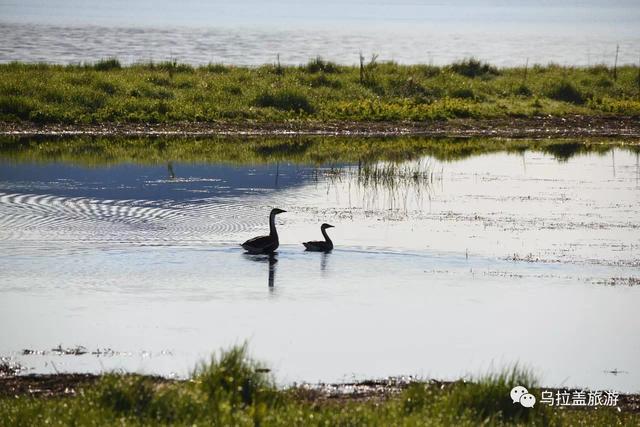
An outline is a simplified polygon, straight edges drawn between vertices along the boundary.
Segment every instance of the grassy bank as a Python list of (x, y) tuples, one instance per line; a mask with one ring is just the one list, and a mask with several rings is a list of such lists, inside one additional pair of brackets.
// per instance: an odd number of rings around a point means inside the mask
[(0, 64), (0, 122), (30, 121), (40, 123), (95, 123), (118, 122), (145, 123), (203, 122), (376, 121), (424, 121), (457, 118), (484, 118), (580, 115), (615, 115), (640, 116), (640, 69), (635, 66), (622, 66), (615, 70), (604, 66), (580, 68), (553, 65), (500, 69), (473, 60), (469, 60), (442, 67), (427, 65), (400, 65), (393, 63), (366, 62), (361, 66), (340, 66), (319, 58), (299, 67), (269, 65), (253, 68), (213, 65), (196, 67), (172, 62), (123, 66), (114, 58), (90, 65)]
[(528, 151), (540, 152), (552, 155), (557, 159), (563, 161), (580, 154), (595, 153), (605, 154), (615, 147), (638, 153), (640, 149), (640, 142), (599, 139), (591, 140), (557, 139), (535, 140), (517, 140), (478, 138), (434, 138), (412, 137), (374, 138), (331, 137), (244, 137), (189, 138), (169, 137), (118, 137), (114, 138), (98, 137), (44, 138), (0, 137), (0, 159), (12, 162), (61, 162), (91, 166), (100, 166), (123, 163), (154, 164), (164, 164), (168, 162), (199, 163), (219, 163), (241, 165), (283, 162), (300, 164), (319, 165), (338, 163), (366, 163), (380, 161), (398, 162), (416, 159), (422, 156), (430, 156), (442, 161), (460, 160), (472, 156), (498, 152), (521, 153)]
[(423, 425), (427, 426), (528, 425), (585, 425), (639, 425), (640, 414), (632, 411), (619, 411), (614, 408), (582, 409), (552, 408), (539, 403), (532, 409), (513, 403), (508, 394), (514, 385), (525, 385), (532, 394), (540, 396), (540, 390), (531, 374), (517, 367), (500, 374), (481, 377), (472, 382), (457, 382), (446, 385), (426, 382), (416, 382), (395, 393), (374, 398), (322, 399), (319, 393), (300, 388), (277, 389), (273, 379), (262, 365), (248, 358), (244, 346), (226, 352), (197, 368), (189, 381), (170, 381), (135, 375), (104, 375), (98, 382), (85, 385), (72, 397), (42, 397), (20, 396), (0, 398), (0, 426), (58, 425), (174, 425), (300, 426)]

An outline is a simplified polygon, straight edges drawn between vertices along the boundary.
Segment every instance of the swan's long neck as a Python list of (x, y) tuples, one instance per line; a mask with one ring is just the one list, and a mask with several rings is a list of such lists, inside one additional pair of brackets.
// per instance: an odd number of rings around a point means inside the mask
[(278, 238), (277, 233), (275, 223), (275, 214), (271, 214), (269, 220), (270, 232), (270, 236)]
[(333, 243), (332, 242), (328, 235), (326, 231), (327, 230), (323, 228), (321, 231), (324, 237), (326, 242), (331, 243)]

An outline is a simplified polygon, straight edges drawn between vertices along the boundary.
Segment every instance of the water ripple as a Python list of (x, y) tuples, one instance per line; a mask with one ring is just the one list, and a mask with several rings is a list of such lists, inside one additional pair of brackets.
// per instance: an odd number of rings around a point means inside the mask
[(264, 209), (246, 206), (234, 200), (203, 199), (195, 202), (174, 204), (169, 201), (125, 200), (104, 200), (76, 197), (72, 198), (38, 194), (0, 193), (0, 240), (9, 241), (21, 240), (35, 242), (41, 240), (52, 241), (106, 243), (160, 244), (164, 242), (185, 243), (196, 241), (219, 241), (221, 237), (265, 226)]
[[(530, 64), (554, 62), (565, 64), (584, 65), (612, 61), (616, 43), (620, 46), (618, 63), (636, 63), (639, 38), (633, 31), (636, 23), (616, 22), (615, 33), (607, 26), (595, 33), (593, 23), (569, 24), (576, 32), (534, 28), (528, 31), (515, 31), (515, 27), (501, 27), (502, 32), (480, 28), (462, 32), (457, 26), (437, 29), (429, 26), (413, 26), (401, 29), (389, 30), (354, 29), (342, 30), (338, 28), (318, 29), (200, 28), (143, 28), (110, 26), (26, 24), (0, 23), (0, 62), (15, 61), (65, 63), (91, 62), (115, 55), (125, 63), (174, 59), (191, 64), (205, 64), (213, 62), (241, 65), (257, 65), (273, 62), (279, 52), (282, 63), (295, 64), (304, 63), (317, 54), (341, 63), (352, 64), (358, 60), (358, 52), (377, 52), (382, 60), (394, 60), (401, 63), (426, 63), (445, 64), (465, 57), (474, 56), (501, 66), (522, 66), (528, 57)], [(510, 37), (504, 37), (504, 31), (508, 31)], [(531, 43), (533, 35), (537, 43)]]

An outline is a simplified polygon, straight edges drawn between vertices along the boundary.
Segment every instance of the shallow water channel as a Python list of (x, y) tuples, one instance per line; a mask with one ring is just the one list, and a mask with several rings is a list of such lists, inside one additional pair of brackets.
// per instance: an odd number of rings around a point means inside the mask
[[(147, 153), (142, 142), (113, 141), (117, 148), (137, 154), (119, 156), (88, 141), (10, 141), (0, 145), (0, 355), (21, 363), (29, 372), (124, 370), (186, 377), (195, 364), (223, 347), (248, 341), (252, 355), (269, 363), (280, 383), (351, 380), (402, 374), (449, 380), (494, 371), (517, 362), (533, 369), (545, 386), (577, 386), (633, 392), (640, 391), (640, 312), (640, 174), (637, 149), (622, 145), (567, 143), (540, 146), (521, 142), (516, 149), (458, 150), (460, 143), (472, 147), (474, 142), (443, 141), (454, 154), (428, 149), (365, 157), (331, 152), (332, 140), (306, 143), (270, 142), (265, 150), (259, 141), (199, 142), (192, 156), (161, 147)], [(288, 211), (277, 218), (281, 245), (274, 258), (246, 255), (237, 244), (268, 231), (268, 211), (276, 206)], [(329, 254), (303, 252), (302, 241), (321, 239), (319, 225), (325, 221), (336, 226), (329, 231), (337, 248)], [(231, 144), (213, 157), (196, 155), (204, 144)], [(353, 143), (377, 153), (376, 143), (392, 148), (392, 140)], [(68, 356), (52, 350), (83, 346), (88, 353)], [(312, 151), (330, 153), (323, 157), (308, 155)]]

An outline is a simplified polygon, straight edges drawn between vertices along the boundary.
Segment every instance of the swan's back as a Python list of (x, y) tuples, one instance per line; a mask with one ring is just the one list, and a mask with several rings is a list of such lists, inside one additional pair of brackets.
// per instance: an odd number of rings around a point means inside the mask
[(311, 241), (307, 242), (303, 242), (303, 244), (307, 250), (312, 251), (324, 251), (322, 252), (330, 251), (333, 249), (333, 245), (331, 242), (321, 241)]
[(269, 253), (274, 251), (278, 248), (279, 244), (278, 239), (271, 236), (260, 236), (248, 240), (241, 245), (247, 252), (256, 254), (263, 253)]

